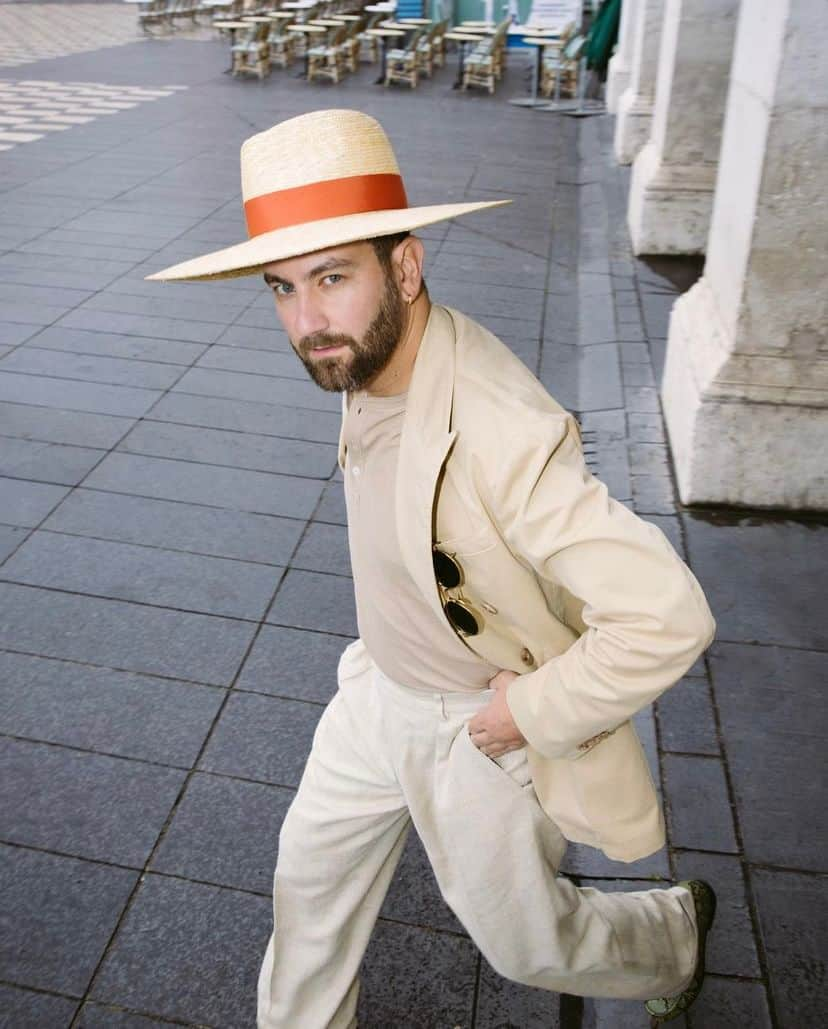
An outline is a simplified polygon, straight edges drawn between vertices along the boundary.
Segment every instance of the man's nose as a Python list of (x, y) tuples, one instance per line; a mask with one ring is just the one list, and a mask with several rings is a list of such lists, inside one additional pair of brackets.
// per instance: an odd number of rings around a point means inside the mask
[(329, 327), (329, 323), (322, 306), (311, 297), (304, 297), (298, 296), (295, 330), (299, 338), (326, 331)]

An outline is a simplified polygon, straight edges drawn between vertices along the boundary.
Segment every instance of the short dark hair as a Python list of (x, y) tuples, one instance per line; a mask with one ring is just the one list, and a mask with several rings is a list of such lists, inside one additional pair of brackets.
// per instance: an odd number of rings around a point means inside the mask
[(390, 273), (391, 269), (391, 255), (396, 246), (409, 236), (410, 232), (399, 232), (394, 234), (375, 237), (366, 240), (371, 244), (380, 263), (386, 273)]

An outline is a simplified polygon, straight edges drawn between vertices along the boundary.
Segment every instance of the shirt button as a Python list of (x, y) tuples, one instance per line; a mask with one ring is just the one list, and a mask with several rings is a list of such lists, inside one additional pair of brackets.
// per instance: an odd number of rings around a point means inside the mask
[(352, 472), (353, 476), (358, 477), (360, 476), (361, 472), (361, 468), (358, 466), (353, 466), (352, 468)]
[(527, 648), (523, 648), (520, 655), (521, 661), (525, 664), (530, 666), (535, 664), (535, 660), (531, 652)]

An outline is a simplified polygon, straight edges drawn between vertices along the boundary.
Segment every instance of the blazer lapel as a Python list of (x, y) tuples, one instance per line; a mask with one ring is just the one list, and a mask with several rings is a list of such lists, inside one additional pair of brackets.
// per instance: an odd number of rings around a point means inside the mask
[(450, 429), (455, 373), (455, 336), (452, 318), (444, 308), (433, 304), (416, 360), (411, 382), (401, 436), (396, 483), (396, 509), (399, 544), (404, 564), (423, 595), (443, 622), (444, 616), (433, 571), (432, 554), (432, 525), (438, 478), (457, 434)]

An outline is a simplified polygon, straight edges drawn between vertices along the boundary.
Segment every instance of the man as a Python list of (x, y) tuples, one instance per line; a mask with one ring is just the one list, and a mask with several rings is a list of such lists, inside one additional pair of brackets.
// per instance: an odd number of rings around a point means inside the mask
[(676, 1017), (696, 998), (704, 973), (704, 946), (716, 904), (710, 887), (698, 881), (641, 893), (603, 894), (556, 876), (567, 839), (593, 844), (615, 859), (634, 861), (664, 844), (663, 822), (647, 765), (629, 718), (682, 675), (712, 639), (714, 624), (698, 584), (659, 531), (610, 499), (584, 466), (577, 425), (501, 342), (462, 314), (431, 303), (423, 278), (424, 247), (411, 229), (494, 204), (476, 203), (410, 209), (391, 147), (378, 123), (356, 111), (322, 111), (289, 120), (247, 141), (242, 148), (242, 184), (250, 241), (168, 269), (153, 278), (191, 280), (262, 272), (293, 347), (318, 385), (345, 394), (340, 444), (360, 638), (346, 649), (339, 664), (339, 690), (321, 718), (301, 785), (282, 828), (274, 888), (274, 928), (259, 980), (259, 1029), (342, 1029), (356, 1025), (357, 969), (413, 820), (444, 896), (495, 970), (523, 983), (576, 994), (645, 999), (655, 1023)]

